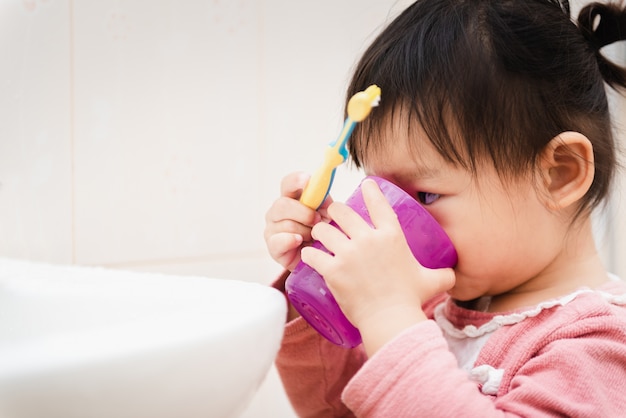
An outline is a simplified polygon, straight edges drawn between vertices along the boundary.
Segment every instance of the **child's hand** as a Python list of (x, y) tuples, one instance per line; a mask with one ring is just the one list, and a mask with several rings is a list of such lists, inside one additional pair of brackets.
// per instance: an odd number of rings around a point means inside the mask
[(386, 342), (404, 329), (422, 320), (426, 319), (421, 308), (423, 302), (437, 294), (451, 288), (454, 284), (454, 274), (452, 269), (431, 270), (421, 266), (411, 253), (395, 213), (376, 184), (372, 180), (363, 182), (362, 189), (363, 197), (374, 227), (370, 227), (358, 214), (344, 204), (334, 202), (328, 209), (328, 213), (341, 230), (326, 223), (319, 223), (312, 230), (313, 238), (319, 240), (332, 254), (310, 247), (302, 250), (302, 259), (322, 275), (345, 315), (361, 332), (366, 349), (370, 355)]
[(319, 222), (326, 216), (326, 209), (332, 201), (329, 195), (320, 208), (316, 211), (305, 206), (298, 201), (304, 187), (309, 179), (309, 175), (302, 173), (292, 173), (283, 178), (281, 185), (281, 197), (275, 201), (265, 215), (266, 224), (264, 234), (266, 245), (272, 258), (288, 270), (293, 270), (300, 259), (300, 248), (312, 241), (311, 234), (311, 227)]

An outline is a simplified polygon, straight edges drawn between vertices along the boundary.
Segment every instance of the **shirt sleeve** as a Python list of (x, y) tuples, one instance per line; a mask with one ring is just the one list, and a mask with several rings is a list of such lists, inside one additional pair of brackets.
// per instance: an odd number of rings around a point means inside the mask
[[(355, 413), (359, 417), (407, 417), (426, 416), (430, 417), (473, 416), (487, 417), (483, 411), (493, 407), (492, 401), (480, 394), (476, 386), (458, 366), (455, 358), (449, 350), (438, 326), (434, 321), (428, 320), (420, 323), (404, 331), (370, 358), (345, 389), (343, 396), (344, 401)], [(470, 410), (467, 403), (473, 403)]]
[(354, 415), (341, 400), (341, 393), (348, 382), (365, 362), (365, 353), (360, 346), (350, 349), (337, 346), (324, 339), (311, 327), (301, 317), (287, 324), (282, 345), (275, 362), (289, 400), (299, 417), (353, 417)]
[(591, 331), (583, 332), (579, 323), (550, 341), (541, 341), (542, 347), (527, 358), (517, 356), (518, 366), (513, 377), (497, 396), (483, 395), (476, 383), (470, 380), (466, 372), (458, 368), (456, 360), (450, 352), (438, 326), (432, 321), (425, 321), (406, 330), (369, 359), (348, 385), (343, 394), (344, 403), (359, 417), (410, 417), (417, 416), (440, 417), (460, 416), (477, 417), (522, 417), (587, 416), (620, 417), (626, 409), (626, 402), (622, 393), (626, 377), (626, 345), (623, 340), (624, 330), (622, 324), (615, 327), (598, 324), (590, 326)]
[[(286, 323), (282, 344), (275, 361), (275, 365), (291, 404), (299, 417), (318, 417), (322, 418), (337, 417), (355, 417), (341, 400), (341, 393), (348, 382), (360, 368), (367, 358), (361, 346), (350, 349), (334, 345), (316, 332), (302, 317)], [(283, 274), (271, 285), (284, 293), (284, 281), (289, 272)]]

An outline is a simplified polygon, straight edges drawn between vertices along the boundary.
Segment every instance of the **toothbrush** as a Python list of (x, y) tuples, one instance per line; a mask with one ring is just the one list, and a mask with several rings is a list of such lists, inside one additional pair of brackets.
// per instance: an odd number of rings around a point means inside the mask
[(336, 168), (345, 161), (348, 157), (347, 141), (357, 123), (363, 121), (370, 113), (371, 109), (379, 104), (381, 92), (381, 90), (377, 85), (372, 85), (363, 91), (358, 92), (351, 97), (348, 103), (347, 110), (348, 115), (345, 121), (341, 132), (337, 139), (331, 142), (325, 151), (323, 163), (311, 177), (303, 191), (299, 201), (313, 210), (319, 208), (327, 196), (329, 192), (334, 179)]

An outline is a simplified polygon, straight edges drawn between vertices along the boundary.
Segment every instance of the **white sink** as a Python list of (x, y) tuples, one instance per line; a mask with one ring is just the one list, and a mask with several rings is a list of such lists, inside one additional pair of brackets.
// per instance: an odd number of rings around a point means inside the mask
[(172, 276), (73, 266), (58, 266), (0, 259), (0, 418), (124, 418), (191, 418), (236, 417), (241, 414), (266, 375), (279, 348), (286, 312), (285, 296), (270, 287), (248, 282), (198, 277)]

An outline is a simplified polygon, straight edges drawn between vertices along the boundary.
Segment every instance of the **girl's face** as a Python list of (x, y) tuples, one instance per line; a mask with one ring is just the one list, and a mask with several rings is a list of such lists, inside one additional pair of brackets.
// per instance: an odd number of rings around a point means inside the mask
[(522, 179), (512, 180), (505, 184), (490, 163), (483, 164), (475, 175), (462, 168), (453, 166), (441, 157), (427, 139), (422, 140), (418, 148), (408, 149), (408, 138), (398, 138), (398, 130), (393, 130), (393, 139), (388, 142), (396, 145), (381, 152), (368, 152), (364, 161), (364, 168), (367, 174), (382, 177), (398, 185), (418, 200), (440, 224), (453, 242), (458, 254), (458, 263), (455, 269), (456, 283), (449, 293), (455, 299), (465, 301), (488, 295), (493, 296), (516, 290), (533, 291), (533, 286), (540, 287), (543, 276), (549, 276), (561, 250), (566, 229), (566, 223), (547, 208), (541, 195), (542, 185), (530, 175)]

